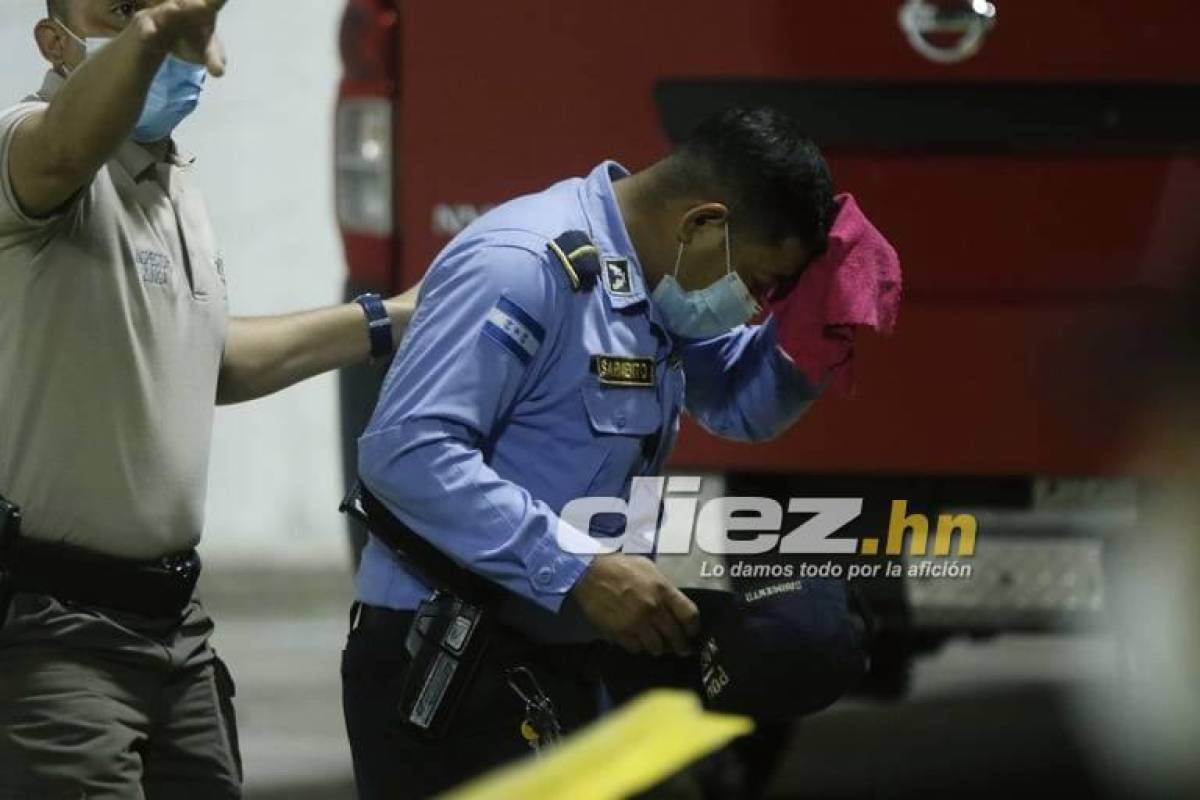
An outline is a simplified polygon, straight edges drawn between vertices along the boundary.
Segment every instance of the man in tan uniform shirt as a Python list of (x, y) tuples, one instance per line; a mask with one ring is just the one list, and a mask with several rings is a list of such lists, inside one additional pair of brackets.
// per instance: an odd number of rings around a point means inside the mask
[[(193, 174), (196, 165), (168, 137), (146, 142), (145, 123), (164, 71), (203, 63), (213, 75), (223, 74), (224, 58), (213, 31), (225, 0), (48, 0), (49, 17), (36, 25), (36, 42), (51, 68), (39, 93), (0, 113), (0, 494), (23, 509), (23, 536), (33, 543), (137, 565), (193, 550), (201, 535), (214, 404), (256, 398), (317, 374), (365, 359), (371, 349), (364, 308), (356, 304), (284, 317), (228, 320), (224, 270)], [(184, 597), (182, 612), (149, 614), (67, 599), (52, 592), (19, 591), (0, 631), (0, 798), (224, 798), (240, 796), (241, 778), (227, 672), (207, 644), (212, 624), (196, 600)], [(412, 311), (412, 293), (387, 301), (382, 325), (402, 329)]]

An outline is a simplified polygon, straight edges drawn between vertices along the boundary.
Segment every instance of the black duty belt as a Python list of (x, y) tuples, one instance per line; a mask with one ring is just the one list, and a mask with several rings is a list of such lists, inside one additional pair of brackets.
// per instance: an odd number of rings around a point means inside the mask
[(437, 741), (447, 734), (461, 702), (483, 664), (501, 671), (510, 688), (525, 701), (528, 727), (535, 747), (556, 741), (561, 731), (552, 700), (543, 690), (530, 666), (559, 670), (583, 677), (594, 672), (597, 659), (592, 645), (535, 644), (518, 631), (495, 620), (495, 610), (505, 590), (460, 565), (409, 528), (359, 483), (351, 489), (340, 509), (365, 524), (377, 538), (416, 569), (436, 591), (410, 613), (366, 606), (356, 606), (354, 627), (379, 627), (404, 633), (404, 645), (410, 661), (405, 671), (398, 707), (404, 724), (413, 727), (421, 737)]
[[(510, 656), (518, 656), (526, 652), (536, 652), (544, 661), (557, 667), (584, 676), (598, 675), (597, 664), (607, 646), (603, 642), (557, 643), (535, 642), (505, 625), (500, 640), (495, 646)], [(415, 612), (411, 610), (399, 610), (359, 603), (355, 603), (351, 613), (351, 629), (376, 629), (395, 634), (398, 639), (402, 639), (412, 624)]]
[(194, 550), (150, 561), (131, 560), (106, 556), (70, 546), (33, 540), (22, 536), (10, 542), (4, 567), (7, 573), (11, 591), (49, 595), (61, 601), (155, 618), (179, 617), (190, 603), (201, 569), (200, 558)]

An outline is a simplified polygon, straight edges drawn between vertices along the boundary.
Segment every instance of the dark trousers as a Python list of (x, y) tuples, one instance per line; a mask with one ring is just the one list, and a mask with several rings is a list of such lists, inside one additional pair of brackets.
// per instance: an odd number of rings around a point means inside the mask
[(499, 765), (530, 755), (533, 751), (519, 729), (526, 716), (524, 704), (506, 682), (503, 667), (518, 663), (529, 668), (554, 704), (564, 733), (580, 728), (597, 717), (600, 711), (600, 681), (581, 648), (539, 647), (498, 639), (487, 654), (445, 737), (435, 742), (425, 741), (404, 724), (397, 707), (409, 660), (403, 644), (413, 616), (411, 612), (386, 612), (363, 616), (350, 632), (342, 661), (343, 705), (359, 797), (366, 800), (427, 797), (460, 784)]
[(47, 595), (17, 594), (0, 635), (0, 800), (130, 800), (230, 800), (241, 797), (241, 765), (232, 700), (235, 691), (228, 672), (208, 643), (214, 624), (195, 600), (181, 618), (152, 618), (64, 603)]

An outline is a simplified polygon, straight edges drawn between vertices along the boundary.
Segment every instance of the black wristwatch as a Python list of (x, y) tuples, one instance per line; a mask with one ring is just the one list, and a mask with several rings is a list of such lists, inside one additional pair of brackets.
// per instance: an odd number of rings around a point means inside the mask
[(355, 302), (359, 304), (363, 309), (367, 319), (370, 342), (370, 358), (374, 360), (389, 356), (395, 351), (395, 345), (392, 322), (380, 295), (375, 293), (365, 293), (355, 298)]

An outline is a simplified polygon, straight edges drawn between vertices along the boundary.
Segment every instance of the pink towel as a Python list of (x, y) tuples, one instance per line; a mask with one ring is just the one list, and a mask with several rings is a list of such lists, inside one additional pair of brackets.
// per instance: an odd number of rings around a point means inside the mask
[(894, 248), (864, 215), (851, 195), (842, 194), (834, 198), (840, 209), (830, 232), (828, 250), (807, 268), (793, 288), (785, 296), (769, 301), (768, 310), (777, 317), (777, 337), (781, 348), (814, 384), (831, 374), (831, 384), (847, 395), (852, 393), (854, 385), (852, 369), (855, 328), (869, 326), (884, 334), (892, 333), (898, 313), (902, 278), (899, 258)]

